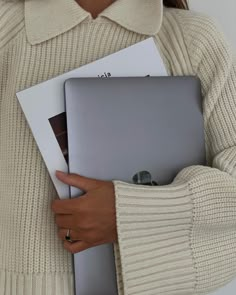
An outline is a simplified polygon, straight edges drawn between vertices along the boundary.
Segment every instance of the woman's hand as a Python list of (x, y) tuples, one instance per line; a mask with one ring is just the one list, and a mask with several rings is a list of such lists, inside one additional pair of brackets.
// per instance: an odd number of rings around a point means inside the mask
[[(113, 243), (117, 242), (116, 216), (114, 186), (112, 182), (108, 181), (102, 181), (88, 178), (75, 174), (68, 174), (58, 171), (57, 170), (56, 175), (59, 180), (66, 184), (79, 188), (86, 192), (82, 197), (64, 200), (54, 200), (52, 203), (52, 209), (56, 215), (56, 223), (59, 228), (59, 236), (64, 242), (64, 246), (70, 253), (76, 253), (94, 246), (109, 243)], [(68, 229), (70, 229), (70, 237), (73, 242), (66, 241), (65, 239)]]

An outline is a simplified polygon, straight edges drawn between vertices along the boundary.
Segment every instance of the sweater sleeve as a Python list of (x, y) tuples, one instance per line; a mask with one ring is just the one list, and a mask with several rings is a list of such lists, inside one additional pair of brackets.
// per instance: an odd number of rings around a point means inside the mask
[(208, 166), (192, 166), (181, 170), (172, 183), (165, 186), (153, 187), (139, 186), (118, 181), (114, 181), (116, 196), (116, 205), (118, 240), (118, 247), (120, 256), (124, 294), (146, 295), (157, 294), (206, 294), (224, 285), (236, 276), (236, 68), (232, 52), (215, 25), (208, 18), (200, 16), (182, 21), (186, 44), (192, 64), (194, 70), (201, 80), (204, 99), (203, 103), (206, 143)]

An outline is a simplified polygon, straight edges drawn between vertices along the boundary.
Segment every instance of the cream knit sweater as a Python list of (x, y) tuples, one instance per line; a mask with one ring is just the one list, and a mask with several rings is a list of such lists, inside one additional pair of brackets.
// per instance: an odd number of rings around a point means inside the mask
[(169, 73), (173, 75), (183, 75), (196, 74), (201, 79), (204, 99), (203, 103), (208, 167), (198, 166), (188, 167), (179, 173), (172, 184), (155, 188), (138, 186), (115, 181), (118, 236), (119, 242), (115, 248), (119, 295), (142, 295), (205, 294), (229, 282), (236, 275), (236, 70), (232, 52), (213, 22), (206, 17), (192, 12), (173, 9), (163, 9), (161, 0), (119, 0), (107, 9), (95, 20), (73, 0), (31, 0), (15, 2), (7, 2), (0, 0), (0, 237), (0, 295), (73, 295), (72, 256), (64, 250), (61, 242), (57, 236), (57, 229), (50, 206), (56, 194), (38, 149), (16, 98), (16, 92), (100, 58), (152, 36), (160, 50)]

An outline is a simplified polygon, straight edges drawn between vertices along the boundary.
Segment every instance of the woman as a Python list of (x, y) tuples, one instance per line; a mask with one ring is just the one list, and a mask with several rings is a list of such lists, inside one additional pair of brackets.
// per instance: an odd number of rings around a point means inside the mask
[[(189, 11), (184, 0), (166, 0), (163, 5), (162, 0), (96, 0), (44, 0), (10, 1), (0, 0), (0, 192), (0, 294), (48, 295), (73, 294), (73, 278), (71, 254), (99, 244), (114, 242), (115, 248), (119, 294), (168, 294), (203, 294), (208, 293), (224, 285), (235, 277), (236, 269), (236, 84), (236, 70), (232, 52), (212, 21), (206, 17)], [(57, 177), (65, 183), (79, 187), (88, 193), (80, 199), (61, 201), (56, 199), (56, 193), (31, 133), (15, 96), (16, 92), (100, 58), (150, 37), (154, 37), (170, 75), (196, 75), (201, 79), (204, 99), (203, 103), (208, 167), (192, 166), (179, 172), (172, 184), (158, 187), (137, 186), (117, 181), (109, 182), (88, 179), (78, 175), (69, 175), (57, 172)], [(69, 230), (70, 242), (65, 240)], [(56, 225), (53, 219), (56, 213)]]

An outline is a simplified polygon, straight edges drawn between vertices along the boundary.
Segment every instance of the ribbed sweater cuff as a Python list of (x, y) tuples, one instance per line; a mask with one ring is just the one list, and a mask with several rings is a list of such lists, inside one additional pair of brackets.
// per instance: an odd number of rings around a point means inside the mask
[(116, 197), (116, 208), (118, 239), (124, 288), (125, 294), (131, 295), (146, 294), (150, 295), (159, 294), (192, 294), (194, 289), (195, 281), (195, 272), (190, 244), (190, 237), (192, 225), (192, 216), (193, 206), (189, 189), (188, 184), (179, 181), (166, 186), (156, 187), (139, 186), (118, 181), (114, 181)]

